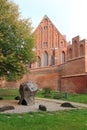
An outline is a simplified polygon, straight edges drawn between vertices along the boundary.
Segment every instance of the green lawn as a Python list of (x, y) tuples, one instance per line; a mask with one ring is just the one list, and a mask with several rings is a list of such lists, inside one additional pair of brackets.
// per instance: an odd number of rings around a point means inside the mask
[[(87, 104), (87, 94), (70, 94), (72, 93), (68, 94), (68, 98), (66, 99), (65, 93), (60, 92), (62, 93), (59, 92), (55, 92), (51, 91), (50, 95), (52, 95), (45, 98), (49, 98), (54, 99), (54, 96), (57, 95), (61, 95), (61, 99), (60, 97), (59, 100), (66, 100), (74, 102), (84, 103)], [(39, 91), (36, 93), (36, 97), (40, 97), (44, 98), (44, 96), (43, 91)]]
[[(74, 102), (78, 102), (87, 104), (87, 94), (68, 94), (68, 99), (66, 99), (65, 94), (66, 93), (63, 93), (51, 91), (50, 96), (49, 96), (45, 98), (49, 98), (54, 99), (54, 97), (56, 94), (60, 95), (61, 93), (62, 97), (60, 98), (58, 99), (60, 100), (66, 100)], [(10, 89), (5, 88), (7, 89), (0, 89), (0, 97), (3, 97), (3, 99), (13, 99), (17, 96), (19, 95), (19, 90), (18, 89), (14, 89), (8, 88)], [(38, 91), (35, 96), (37, 97), (41, 97), (44, 98), (44, 96), (43, 91)]]
[(19, 95), (19, 90), (17, 89), (6, 88), (4, 89), (0, 89), (0, 97), (2, 97), (4, 99), (8, 99), (11, 100), (9, 99), (14, 99), (15, 97)]
[(54, 112), (32, 112), (24, 114), (0, 114), (0, 130), (87, 130), (87, 110), (85, 109), (81, 110), (70, 110)]

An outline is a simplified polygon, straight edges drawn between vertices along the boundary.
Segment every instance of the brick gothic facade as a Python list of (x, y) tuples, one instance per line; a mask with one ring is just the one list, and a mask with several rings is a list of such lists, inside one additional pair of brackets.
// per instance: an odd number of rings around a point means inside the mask
[(65, 36), (61, 34), (51, 21), (47, 16), (44, 16), (44, 17), (34, 32), (34, 33), (36, 37), (35, 47), (33, 50), (37, 55), (38, 59), (36, 63), (30, 65), (30, 73), (25, 75), (24, 76), (22, 80), (17, 82), (11, 82), (9, 83), (5, 81), (2, 81), (1, 86), (16, 86), (18, 87), (20, 83), (21, 82), (29, 80), (33, 80), (35, 82), (39, 85), (39, 88), (48, 87), (53, 88), (51, 89), (58, 90), (68, 92), (83, 93), (87, 93), (87, 42), (85, 39), (81, 41), (79, 36), (77, 36), (72, 39), (72, 44), (68, 43)]

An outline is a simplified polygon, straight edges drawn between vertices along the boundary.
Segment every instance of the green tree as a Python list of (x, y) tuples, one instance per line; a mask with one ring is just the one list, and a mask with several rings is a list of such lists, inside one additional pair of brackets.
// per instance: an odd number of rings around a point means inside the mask
[(30, 63), (35, 61), (35, 55), (32, 49), (34, 46), (34, 36), (32, 34), (32, 28), (30, 19), (22, 19), (18, 9), (18, 6), (14, 3), (10, 1), (4, 0), (0, 0), (0, 77), (4, 77), (8, 80), (17, 80), (21, 78), (22, 78), (23, 74), (26, 73), (26, 64)]

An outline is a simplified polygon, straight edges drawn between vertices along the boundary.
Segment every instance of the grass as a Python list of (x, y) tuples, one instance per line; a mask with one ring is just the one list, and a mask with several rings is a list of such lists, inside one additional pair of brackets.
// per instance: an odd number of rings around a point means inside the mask
[(4, 99), (8, 99), (11, 100), (9, 99), (14, 99), (15, 97), (19, 95), (19, 90), (17, 89), (6, 88), (4, 89), (0, 89), (0, 97), (2, 97)]
[(0, 114), (0, 130), (12, 130), (10, 129), (15, 130), (87, 130), (87, 110), (85, 109), (81, 110), (70, 110), (54, 112), (32, 112), (24, 114)]
[[(61, 100), (66, 100), (74, 102), (84, 103), (87, 104), (87, 94), (70, 94), (72, 93), (68, 94), (68, 99), (66, 99), (65, 94), (66, 93), (63, 93), (51, 91), (50, 96), (49, 96), (45, 98), (49, 98), (53, 99), (56, 94), (60, 95), (60, 93), (62, 97), (58, 99)], [(3, 99), (10, 99), (8, 100), (13, 99), (15, 98), (15, 97), (19, 95), (19, 90), (18, 89), (14, 89), (8, 88), (10, 89), (5, 88), (7, 89), (0, 89), (0, 97), (3, 97)], [(38, 91), (35, 96), (38, 97), (44, 98), (44, 94), (43, 91)]]
[[(74, 102), (84, 103), (87, 104), (87, 94), (74, 94), (70, 93), (68, 94), (68, 98), (66, 99), (65, 93), (61, 92), (62, 93), (58, 92), (51, 91), (50, 95), (52, 95), (47, 97), (48, 98), (49, 98), (53, 99), (56, 94), (61, 95), (61, 99), (60, 97), (59, 100), (66, 100)], [(44, 98), (44, 96), (43, 91), (39, 91), (36, 93), (36, 97), (39, 97)]]
[[(33, 112), (18, 114), (6, 114), (0, 113), (0, 130), (33, 130), (87, 130), (87, 109), (75, 109), (73, 110), (68, 110), (52, 112)], [(0, 89), (0, 97), (3, 97), (5, 99), (15, 99), (13, 98), (19, 95), (19, 90), (17, 89)], [(79, 94), (75, 95), (73, 94), (69, 94), (68, 96), (68, 100), (71, 101), (86, 103), (87, 103), (87, 95), (85, 94)], [(40, 97), (44, 97), (44, 95), (42, 91), (38, 91), (36, 95), (36, 96)], [(53, 98), (55, 94), (59, 94), (61, 93), (51, 91), (51, 96), (48, 98)], [(65, 93), (62, 93), (63, 98), (60, 99), (62, 100), (66, 100), (64, 96), (65, 96)]]

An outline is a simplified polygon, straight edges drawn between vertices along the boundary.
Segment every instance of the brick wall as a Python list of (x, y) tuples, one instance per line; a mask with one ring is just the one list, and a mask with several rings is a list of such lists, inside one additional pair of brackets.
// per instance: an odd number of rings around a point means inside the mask
[(87, 78), (84, 76), (77, 76), (79, 77), (74, 77), (62, 78), (61, 81), (61, 91), (75, 93), (87, 93)]
[(50, 87), (52, 89), (57, 90), (58, 88), (58, 75), (59, 77), (58, 72), (58, 66), (52, 66), (50, 67), (44, 67), (36, 69), (32, 69), (30, 72), (30, 74), (26, 75), (25, 76), (23, 79), (24, 80), (28, 79), (26, 80), (31, 80), (37, 83), (39, 87), (39, 88)]
[(58, 88), (58, 76), (59, 78), (58, 71), (58, 66), (55, 66), (51, 67), (45, 67), (36, 69), (32, 69), (30, 72), (25, 75), (24, 76), (20, 81), (14, 82), (6, 82), (5, 80), (3, 81), (1, 86), (4, 87), (11, 87), (12, 88), (21, 86), (20, 85), (20, 83), (31, 80), (32, 81), (33, 81), (38, 84), (39, 88), (49, 87), (54, 90), (57, 90)]
[[(65, 66), (61, 65), (59, 66), (54, 66), (42, 68), (34, 69), (31, 70), (30, 73), (28, 73), (25, 75), (24, 76), (20, 81), (14, 82), (6, 82), (4, 79), (2, 82), (1, 87), (10, 87), (12, 88), (19, 87), (21, 82), (23, 82), (31, 80), (38, 84), (39, 88), (49, 87), (54, 90), (64, 91), (77, 93), (86, 93), (87, 91), (87, 78), (85, 73), (79, 74), (78, 75), (74, 73), (76, 72), (74, 71), (73, 75), (61, 75), (61, 70), (62, 70), (61, 68)], [(67, 70), (67, 73), (70, 74), (69, 70)], [(79, 67), (78, 70), (79, 72)], [(73, 70), (72, 71), (73, 73)], [(76, 71), (77, 73), (77, 70)]]
[(83, 55), (82, 57), (74, 58), (70, 60), (69, 60), (64, 64), (60, 65), (58, 71), (60, 73), (61, 79), (61, 85), (60, 87), (61, 91), (73, 92), (76, 93), (85, 93), (87, 90), (86, 91), (87, 87), (86, 79), (85, 66), (85, 58)]
[(80, 58), (75, 58), (64, 63), (65, 64), (60, 65), (60, 66), (59, 70), (61, 67), (61, 75), (63, 76), (72, 75), (85, 73), (85, 58), (83, 57), (78, 57)]

